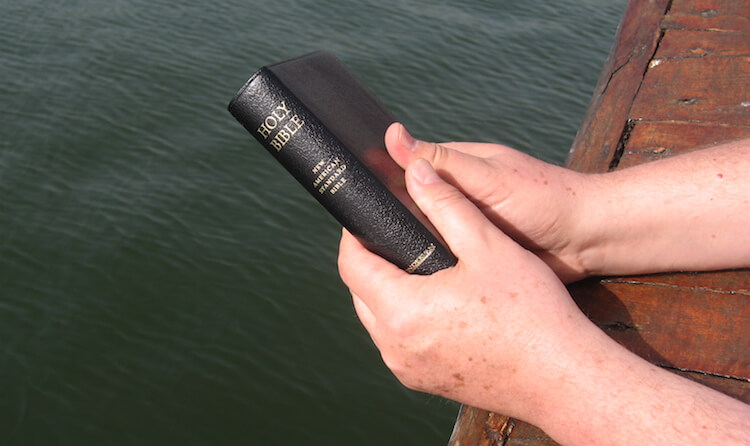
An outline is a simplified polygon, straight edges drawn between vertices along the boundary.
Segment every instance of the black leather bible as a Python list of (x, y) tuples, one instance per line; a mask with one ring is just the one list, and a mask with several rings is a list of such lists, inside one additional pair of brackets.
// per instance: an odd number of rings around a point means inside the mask
[(263, 67), (248, 80), (231, 101), (228, 108), (231, 113), (336, 219), (371, 250), (410, 273), (427, 274), (455, 265), (456, 259), (428, 227), (429, 224), (405, 191), (403, 171), (390, 157), (384, 147), (384, 135), (388, 126), (396, 120), (381, 102), (333, 55), (323, 50)]

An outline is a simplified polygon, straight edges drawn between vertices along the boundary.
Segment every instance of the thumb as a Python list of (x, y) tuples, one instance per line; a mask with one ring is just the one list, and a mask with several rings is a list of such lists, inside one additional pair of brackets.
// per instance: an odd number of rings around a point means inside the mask
[(454, 253), (460, 259), (465, 260), (467, 255), (485, 251), (490, 246), (497, 245), (498, 242), (513, 244), (507, 236), (497, 229), (477, 207), (460, 191), (448, 183), (442, 180), (429, 162), (420, 158), (411, 163), (407, 168), (406, 181), (409, 193), (421, 210), (435, 227)]
[(459, 143), (455, 142), (447, 143), (435, 143), (415, 139), (401, 123), (394, 123), (389, 126), (384, 136), (384, 141), (387, 149), (392, 158), (404, 169), (410, 162), (418, 158), (427, 159), (434, 167), (438, 171), (445, 167), (459, 163), (475, 163), (496, 154), (498, 150), (498, 144), (482, 143)]
[(496, 178), (497, 172), (490, 166), (485, 158), (496, 154), (498, 150), (498, 145), (479, 143), (450, 143), (442, 144), (423, 141), (415, 139), (401, 123), (394, 123), (387, 130), (385, 136), (385, 145), (391, 157), (404, 169), (418, 158), (422, 158), (428, 161), (440, 175), (463, 192), (477, 199), (481, 199), (482, 194), (491, 179)]

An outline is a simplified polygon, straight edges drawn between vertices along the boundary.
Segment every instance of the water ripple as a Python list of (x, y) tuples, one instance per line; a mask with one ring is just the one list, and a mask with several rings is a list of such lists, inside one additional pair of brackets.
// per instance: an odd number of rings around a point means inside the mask
[(0, 4), (0, 110), (0, 319), (0, 382), (8, 391), (0, 403), (0, 443), (192, 444), (254, 442), (258, 444), (336, 441), (376, 444), (444, 442), (455, 415), (455, 406), (402, 389), (387, 369), (355, 316), (351, 300), (335, 269), (339, 225), (225, 112), (226, 102), (251, 73), (261, 65), (318, 48), (330, 49), (343, 59), (418, 136), (430, 139), (472, 139), (504, 142), (557, 162), (567, 151), (610, 43), (624, 1), (472, 1), (459, 4), (365, 0), (360, 2), (312, 1), (243, 2), (238, 0), (168, 2), (140, 0), (126, 2), (22, 0)]

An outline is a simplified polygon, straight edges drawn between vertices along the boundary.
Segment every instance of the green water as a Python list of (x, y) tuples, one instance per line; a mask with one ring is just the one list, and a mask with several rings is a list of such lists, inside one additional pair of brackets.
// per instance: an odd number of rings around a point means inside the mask
[(0, 445), (120, 444), (125, 445), (286, 444), (443, 445), (450, 434), (457, 404), (404, 389), (388, 372), (356, 318), (347, 291), (339, 281), (335, 265), (339, 227), (225, 111), (226, 103), (258, 66), (321, 48), (335, 52), (419, 137), (435, 140), (475, 140), (504, 142), (549, 161), (562, 163), (579, 125), (625, 5), (625, 0), (410, 2), (394, 0), (346, 2), (329, 0), (313, 1), (16, 0), (0, 2)]

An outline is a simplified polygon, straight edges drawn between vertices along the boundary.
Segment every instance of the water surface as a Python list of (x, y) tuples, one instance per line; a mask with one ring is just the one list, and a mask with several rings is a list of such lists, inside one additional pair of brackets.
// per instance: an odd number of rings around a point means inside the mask
[(625, 5), (624, 0), (415, 2), (397, 1), (169, 1), (19, 0), (0, 4), (0, 367), (0, 443), (12, 445), (51, 444), (259, 444), (444, 444), (451, 431), (457, 404), (407, 390), (387, 370), (357, 320), (347, 292), (336, 273), (337, 225), (225, 111), (227, 101), (259, 66), (317, 49), (334, 51), (421, 139), (500, 141), (552, 162), (562, 163), (583, 115)]

